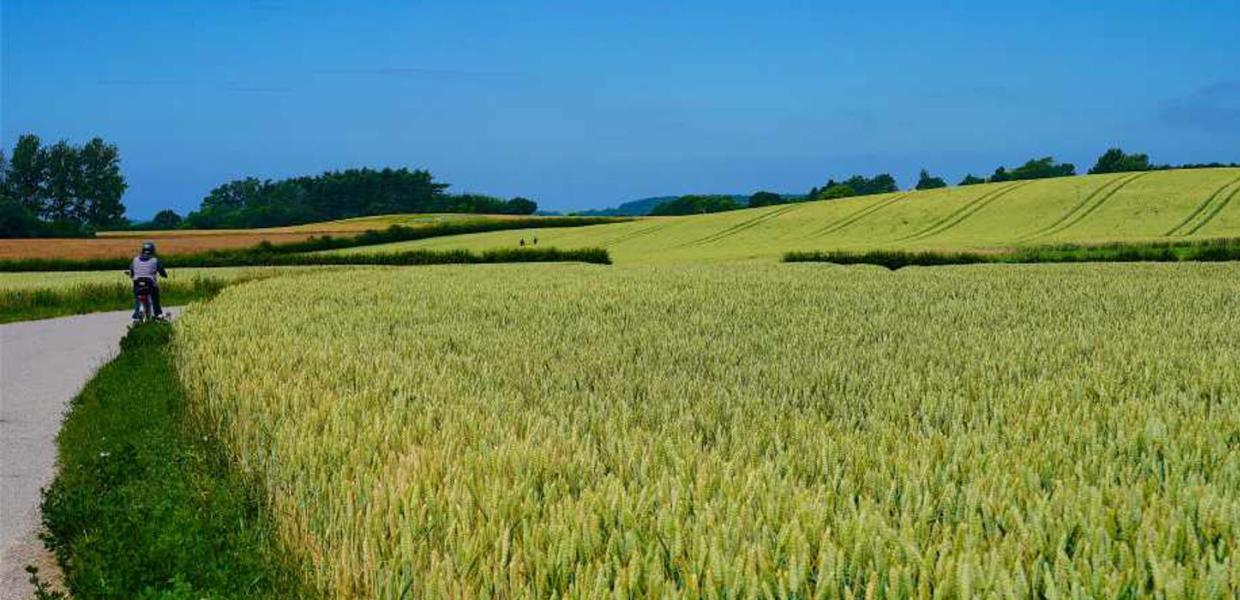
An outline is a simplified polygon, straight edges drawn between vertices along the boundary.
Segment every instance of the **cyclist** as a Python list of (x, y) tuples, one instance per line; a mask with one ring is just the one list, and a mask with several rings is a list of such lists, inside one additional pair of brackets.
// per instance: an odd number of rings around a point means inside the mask
[[(167, 278), (167, 273), (161, 261), (155, 254), (155, 244), (149, 241), (143, 243), (139, 255), (135, 256), (126, 272), (132, 278), (135, 288), (135, 292), (140, 284), (139, 280), (145, 279), (151, 288), (151, 296), (152, 310), (156, 318), (161, 318), (163, 313), (160, 301), (160, 293), (158, 282), (160, 276)], [(135, 320), (141, 318), (141, 305), (137, 302), (135, 293), (135, 307), (133, 316)]]

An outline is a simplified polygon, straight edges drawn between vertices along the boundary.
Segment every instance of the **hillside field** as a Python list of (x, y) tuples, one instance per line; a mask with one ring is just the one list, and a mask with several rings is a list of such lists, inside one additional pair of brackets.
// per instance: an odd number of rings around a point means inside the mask
[(495, 232), (448, 237), (391, 245), (390, 249), (433, 248), (464, 248), (476, 250), (515, 246), (522, 237), (555, 247), (605, 247), (618, 263), (714, 262), (757, 259), (774, 260), (787, 251), (825, 250), (994, 248), (1068, 242), (1085, 243), (1163, 239), (1196, 239), (1240, 236), (1240, 169), (1204, 169), (1114, 174), (1000, 183), (781, 205), (698, 216), (647, 218), (631, 222), (578, 228)]

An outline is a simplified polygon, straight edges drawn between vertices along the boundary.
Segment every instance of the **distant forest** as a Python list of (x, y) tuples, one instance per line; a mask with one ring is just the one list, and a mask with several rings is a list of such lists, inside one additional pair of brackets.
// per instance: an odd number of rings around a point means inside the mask
[(431, 174), (426, 170), (390, 169), (377, 170), (364, 168), (329, 172), (316, 176), (299, 177), (275, 181), (263, 181), (253, 178), (231, 181), (215, 188), (203, 200), (199, 209), (182, 220), (168, 210), (158, 214), (151, 225), (157, 228), (179, 227), (201, 229), (269, 227), (317, 222), (372, 215), (402, 213), (476, 213), (528, 215), (538, 210), (535, 201), (519, 197), (508, 200), (477, 194), (447, 194), (448, 185), (435, 182)]

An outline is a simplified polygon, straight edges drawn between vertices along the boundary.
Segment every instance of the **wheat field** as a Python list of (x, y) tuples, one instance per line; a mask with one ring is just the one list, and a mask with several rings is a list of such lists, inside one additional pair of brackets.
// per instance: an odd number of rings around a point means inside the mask
[(507, 265), (294, 275), (233, 287), (179, 321), (175, 354), (194, 407), (214, 428), (243, 470), (257, 478), (280, 522), (280, 540), (301, 560), (309, 579), (332, 597), (414, 598), (781, 597), (793, 598), (1086, 597), (1230, 598), (1240, 592), (1240, 404), (1240, 297), (1235, 292), (1237, 265), (1032, 265), (904, 269), (751, 263), (677, 266)]

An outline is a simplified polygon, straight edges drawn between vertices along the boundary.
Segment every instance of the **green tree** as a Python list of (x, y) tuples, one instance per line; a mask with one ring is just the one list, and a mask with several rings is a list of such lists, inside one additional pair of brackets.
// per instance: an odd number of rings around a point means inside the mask
[(233, 181), (218, 186), (210, 191), (207, 197), (202, 200), (201, 207), (202, 211), (229, 211), (242, 209), (248, 205), (255, 207), (265, 185), (256, 178), (250, 177), (245, 179)]
[(1096, 174), (1126, 172), (1147, 171), (1154, 169), (1147, 154), (1126, 154), (1119, 147), (1109, 149), (1098, 158), (1094, 167), (1089, 170), (1089, 174)]
[(97, 136), (81, 147), (78, 154), (80, 173), (75, 213), (80, 222), (96, 227), (115, 225), (123, 222), (125, 209), (121, 200), (128, 186), (121, 172), (119, 152), (115, 145), (108, 144)]
[(44, 199), (44, 187), (47, 176), (46, 153), (38, 136), (31, 134), (26, 134), (19, 137), (9, 161), (9, 185), (10, 195), (31, 215), (40, 216), (45, 212)]
[(165, 209), (160, 211), (154, 215), (151, 222), (151, 226), (155, 229), (173, 229), (179, 226), (183, 218), (174, 211), (169, 209)]
[(2, 148), (0, 148), (0, 202), (9, 201), (16, 201), (10, 188), (9, 165), (5, 154)]
[(0, 238), (7, 238), (30, 237), (37, 235), (41, 227), (39, 220), (32, 215), (15, 199), (6, 197), (0, 197)]
[(869, 195), (895, 192), (899, 190), (898, 186), (894, 178), (889, 174), (883, 173), (870, 178), (859, 175), (855, 175), (842, 183), (853, 190), (856, 195)]
[(786, 203), (785, 199), (779, 194), (767, 191), (759, 191), (752, 194), (748, 200), (748, 206), (752, 208), (757, 207), (776, 205)]
[(533, 201), (523, 197), (515, 197), (506, 202), (501, 210), (501, 214), (529, 215), (534, 213), (537, 209), (537, 204)]
[(216, 187), (203, 200), (198, 210), (190, 213), (185, 220), (191, 227), (206, 228), (275, 226), (381, 214), (443, 212), (494, 213), (529, 210), (531, 205), (523, 201), (512, 204), (499, 198), (477, 194), (450, 195), (443, 193), (448, 185), (435, 182), (429, 171), (401, 169), (352, 169), (274, 181), (260, 181), (254, 178), (232, 181)]
[(817, 199), (822, 200), (829, 200), (850, 197), (857, 195), (856, 191), (850, 186), (845, 184), (835, 184), (824, 187), (819, 193)]
[(743, 207), (732, 196), (717, 195), (686, 195), (678, 198), (660, 203), (649, 213), (654, 216), (662, 216), (700, 214), (735, 210)]
[(986, 179), (979, 177), (974, 176), (971, 174), (967, 174), (961, 181), (958, 185), (963, 186), (974, 185), (979, 184), (986, 183)]
[(899, 190), (898, 184), (890, 174), (882, 173), (871, 178), (860, 175), (855, 175), (842, 182), (837, 182), (832, 178), (820, 188), (812, 188), (808, 199), (829, 199), (846, 197), (856, 195), (869, 195), (895, 192)]
[(46, 194), (46, 202), (42, 216), (53, 222), (80, 222), (78, 195), (81, 184), (81, 174), (78, 150), (62, 139), (48, 149), (46, 161), (47, 169)]
[(1048, 156), (1042, 158), (1029, 160), (1021, 166), (1009, 171), (1000, 165), (990, 179), (991, 182), (995, 182), (1038, 179), (1071, 176), (1075, 174), (1075, 166), (1070, 163), (1056, 163), (1053, 157)]
[(947, 187), (946, 182), (941, 178), (931, 176), (929, 172), (925, 169), (921, 169), (919, 176), (919, 179), (915, 189), (920, 190), (938, 189)]

